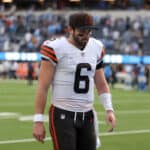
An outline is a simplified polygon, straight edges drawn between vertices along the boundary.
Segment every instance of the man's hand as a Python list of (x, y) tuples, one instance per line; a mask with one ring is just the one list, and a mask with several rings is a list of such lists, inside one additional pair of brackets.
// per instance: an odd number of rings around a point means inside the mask
[(116, 126), (116, 119), (113, 111), (111, 110), (107, 110), (106, 117), (106, 122), (107, 124), (112, 126), (108, 131), (108, 132), (112, 132), (113, 130)]
[(45, 134), (46, 134), (43, 122), (35, 122), (33, 128), (33, 135), (37, 141), (44, 143)]

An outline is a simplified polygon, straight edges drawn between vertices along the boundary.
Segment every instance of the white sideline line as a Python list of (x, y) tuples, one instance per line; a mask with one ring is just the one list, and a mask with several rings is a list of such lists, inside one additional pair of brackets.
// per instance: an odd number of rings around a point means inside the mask
[[(115, 111), (117, 115), (118, 114), (141, 114), (150, 113), (150, 110), (123, 110), (121, 111)], [(99, 112), (101, 111), (97, 112), (98, 114), (98, 115), (106, 113), (104, 112)]]
[[(12, 140), (0, 141), (0, 144), (9, 144), (22, 143), (30, 142), (34, 142), (37, 141), (33, 138), (28, 138), (30, 139), (24, 139)], [(47, 138), (46, 139), (47, 141)]]
[(101, 133), (100, 136), (107, 136), (120, 135), (124, 135), (137, 134), (150, 133), (150, 129), (144, 129), (142, 130), (134, 130), (124, 131), (114, 132), (116, 131), (109, 133), (110, 132)]
[[(109, 136), (118, 135), (122, 135), (137, 134), (150, 133), (150, 129), (146, 129), (144, 130), (132, 130), (126, 131), (114, 132), (110, 133), (106, 132), (105, 133), (101, 133), (100, 136)], [(0, 141), (0, 144), (10, 144), (23, 143), (29, 142), (33, 142), (37, 141), (33, 138), (27, 138), (29, 139), (24, 139), (12, 140)], [(44, 139), (46, 140), (44, 141), (51, 140), (51, 139), (52, 138), (48, 137)]]
[[(13, 118), (11, 119), (15, 118), (21, 121), (32, 121), (33, 119), (33, 115), (22, 115), (18, 113), (10, 112), (0, 112), (0, 119), (9, 119)], [(137, 114), (146, 114), (150, 113), (150, 110), (146, 109), (148, 110), (125, 110), (117, 111), (114, 113), (119, 114), (125, 115), (128, 114), (134, 114), (132, 115)], [(97, 114), (100, 115), (105, 114), (104, 110), (103, 112), (99, 111), (98, 111)], [(48, 121), (48, 117), (49, 116), (45, 115), (45, 121)]]
[[(35, 142), (37, 141), (33, 138), (27, 138), (29, 139), (24, 139), (12, 140), (0, 141), (0, 145), (3, 144), (9, 144), (22, 143), (31, 142)], [(49, 137), (47, 137), (46, 136), (45, 141), (50, 140), (52, 139)]]

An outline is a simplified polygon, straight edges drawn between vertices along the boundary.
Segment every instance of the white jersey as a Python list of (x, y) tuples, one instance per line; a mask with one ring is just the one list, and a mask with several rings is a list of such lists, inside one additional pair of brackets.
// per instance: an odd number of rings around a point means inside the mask
[(41, 48), (41, 52), (42, 58), (47, 59), (52, 62), (55, 66), (55, 73), (52, 85), (52, 104), (57, 107), (67, 110), (72, 111), (76, 111), (80, 112), (83, 111), (87, 111), (91, 109), (93, 109), (94, 93), (94, 81), (93, 77), (94, 77), (97, 64), (98, 64), (102, 61), (104, 49), (103, 44), (99, 41), (93, 38), (90, 38), (86, 46), (83, 51), (82, 51), (70, 43), (65, 37), (62, 37), (52, 41), (48, 40), (44, 42)]

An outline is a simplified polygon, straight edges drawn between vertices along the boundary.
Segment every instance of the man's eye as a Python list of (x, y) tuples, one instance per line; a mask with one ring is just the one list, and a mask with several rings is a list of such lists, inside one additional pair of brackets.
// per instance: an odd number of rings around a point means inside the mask
[(83, 34), (78, 34), (78, 36), (83, 36)]

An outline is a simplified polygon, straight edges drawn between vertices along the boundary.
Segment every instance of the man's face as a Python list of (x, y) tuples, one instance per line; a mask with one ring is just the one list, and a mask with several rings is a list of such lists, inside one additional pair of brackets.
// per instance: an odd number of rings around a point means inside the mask
[(81, 47), (85, 47), (85, 46), (87, 43), (91, 34), (91, 30), (89, 29), (74, 29), (72, 35), (74, 41), (77, 46)]

